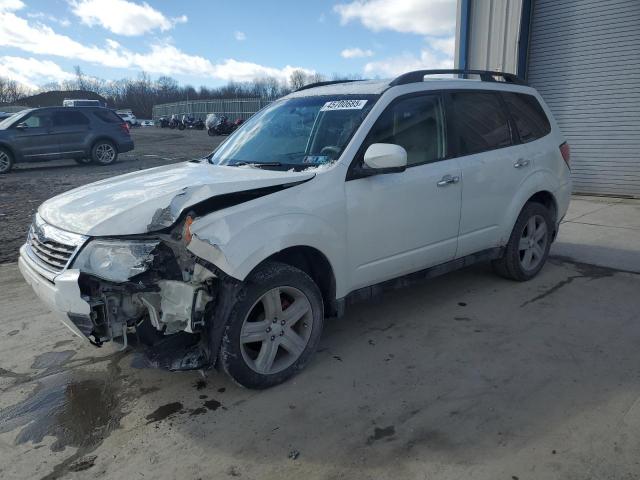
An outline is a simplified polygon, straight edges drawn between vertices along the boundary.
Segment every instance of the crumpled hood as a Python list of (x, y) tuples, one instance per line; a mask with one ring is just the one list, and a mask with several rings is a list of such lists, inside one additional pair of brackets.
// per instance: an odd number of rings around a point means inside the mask
[(184, 209), (213, 197), (232, 193), (305, 181), (314, 177), (314, 172), (287, 172), (235, 167), (215, 166), (204, 161), (200, 163), (188, 162), (164, 166), (135, 172), (107, 179), (74, 189), (48, 200), (40, 206), (38, 212), (44, 221), (59, 228), (76, 233), (94, 236), (112, 236), (138, 234), (159, 230), (173, 223)]

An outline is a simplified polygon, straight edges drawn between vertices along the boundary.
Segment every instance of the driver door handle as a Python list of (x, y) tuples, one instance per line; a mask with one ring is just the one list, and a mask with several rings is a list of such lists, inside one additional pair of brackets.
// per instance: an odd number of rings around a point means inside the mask
[(457, 176), (447, 175), (449, 174), (443, 176), (441, 180), (437, 182), (437, 186), (440, 187), (446, 186), (452, 184), (458, 183), (461, 177)]
[(530, 160), (523, 159), (519, 159), (512, 165), (516, 168), (520, 168), (528, 166), (530, 162), (528, 161)]

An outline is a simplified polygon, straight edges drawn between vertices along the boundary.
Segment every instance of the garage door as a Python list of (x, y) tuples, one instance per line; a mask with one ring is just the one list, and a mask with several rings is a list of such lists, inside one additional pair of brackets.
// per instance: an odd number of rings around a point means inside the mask
[(534, 4), (527, 79), (531, 85), (538, 89), (552, 110), (562, 131), (569, 141), (572, 152), (572, 171), (575, 192), (584, 193), (640, 197), (640, 0), (535, 0)]

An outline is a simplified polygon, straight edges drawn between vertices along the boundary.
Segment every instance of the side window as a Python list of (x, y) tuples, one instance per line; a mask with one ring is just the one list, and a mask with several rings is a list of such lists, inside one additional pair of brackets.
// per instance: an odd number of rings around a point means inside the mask
[(440, 95), (422, 95), (406, 98), (392, 103), (381, 115), (373, 126), (365, 142), (365, 148), (374, 143), (388, 143), (400, 145), (407, 151), (407, 162), (408, 166), (439, 160), (445, 157), (446, 142), (442, 104)]
[(51, 120), (49, 112), (43, 111), (45, 112), (35, 112), (28, 117), (27, 119), (19, 123), (24, 123), (30, 128), (46, 127), (51, 125)]
[(515, 123), (519, 133), (521, 141), (525, 143), (538, 139), (550, 133), (551, 129), (549, 121), (544, 111), (536, 98), (531, 95), (511, 93), (502, 93), (510, 113)]
[(88, 125), (89, 121), (87, 117), (82, 113), (77, 111), (71, 110), (63, 110), (54, 112), (53, 117), (53, 122), (55, 126), (69, 126)]
[(511, 135), (508, 119), (497, 94), (490, 92), (453, 92), (451, 95), (453, 114), (458, 143), (461, 155), (466, 155), (508, 146), (512, 144)]

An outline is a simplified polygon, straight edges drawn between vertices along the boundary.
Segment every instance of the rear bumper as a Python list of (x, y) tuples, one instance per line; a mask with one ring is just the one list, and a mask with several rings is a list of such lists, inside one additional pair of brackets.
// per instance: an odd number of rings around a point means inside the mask
[(130, 151), (134, 149), (134, 143), (133, 139), (128, 139), (130, 140), (123, 140), (119, 141), (117, 146), (118, 150), (118, 153), (122, 153)]
[(42, 302), (51, 310), (55, 317), (81, 338), (88, 339), (73, 321), (84, 323), (90, 320), (90, 305), (82, 298), (78, 282), (79, 270), (67, 270), (55, 277), (52, 282), (40, 275), (27, 255), (23, 246), (20, 251), (20, 255), (18, 263), (19, 269), (26, 281), (33, 289)]

